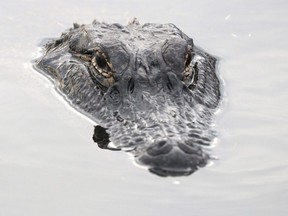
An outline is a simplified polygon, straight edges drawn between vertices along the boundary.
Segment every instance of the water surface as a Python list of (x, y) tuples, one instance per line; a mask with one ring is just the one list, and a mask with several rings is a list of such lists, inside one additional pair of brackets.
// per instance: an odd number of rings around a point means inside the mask
[[(207, 0), (199, 1), (127, 1), (94, 1), (90, 0), (70, 1), (3, 0), (0, 4), (1, 43), (0, 56), (0, 138), (0, 216), (25, 215), (34, 216), (67, 215), (177, 215), (229, 215), (287, 215), (288, 185), (288, 148), (287, 144), (288, 118), (288, 66), (287, 61), (288, 53), (287, 30), (288, 22), (288, 2), (279, 0), (255, 1), (242, 0), (218, 1)], [(74, 22), (89, 23), (94, 19), (109, 22), (127, 23), (134, 16), (141, 22), (173, 23), (194, 39), (194, 43), (210, 53), (220, 57), (219, 71), (223, 79), (225, 98), (220, 111), (215, 120), (219, 136), (217, 144), (212, 153), (220, 158), (213, 165), (200, 170), (189, 177), (169, 178), (161, 178), (133, 165), (131, 158), (125, 153), (100, 150), (92, 141), (93, 123), (75, 112), (58, 96), (51, 83), (32, 69), (30, 61), (39, 53), (39, 44), (46, 38), (57, 37)]]

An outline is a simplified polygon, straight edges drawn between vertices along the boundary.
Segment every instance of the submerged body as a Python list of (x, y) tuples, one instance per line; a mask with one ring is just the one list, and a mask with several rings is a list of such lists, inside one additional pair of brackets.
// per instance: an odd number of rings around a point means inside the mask
[(215, 73), (216, 59), (193, 45), (193, 40), (172, 24), (147, 24), (141, 25), (136, 21), (124, 26), (117, 24), (107, 24), (94, 21), (91, 25), (74, 25), (74, 28), (62, 34), (61, 38), (49, 42), (46, 46), (45, 54), (36, 63), (36, 67), (54, 80), (57, 87), (74, 107), (88, 116), (100, 125), (95, 128), (94, 140), (104, 147), (111, 140), (117, 147), (133, 154), (137, 163), (148, 167), (150, 171), (162, 176), (170, 176), (189, 175), (199, 168), (205, 166), (209, 159), (209, 153), (205, 150), (205, 146), (209, 146), (215, 137), (214, 133), (211, 129), (211, 121), (220, 98), (219, 81)]

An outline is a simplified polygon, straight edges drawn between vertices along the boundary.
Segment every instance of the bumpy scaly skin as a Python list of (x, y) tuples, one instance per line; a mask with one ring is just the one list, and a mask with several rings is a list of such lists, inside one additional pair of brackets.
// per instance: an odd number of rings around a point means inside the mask
[(175, 26), (171, 24), (147, 24), (141, 25), (135, 21), (125, 26), (117, 24), (107, 24), (94, 21), (92, 24), (79, 26), (75, 23), (74, 28), (62, 34), (60, 38), (47, 43), (44, 56), (37, 60), (36, 67), (52, 78), (60, 91), (75, 108), (84, 113), (100, 125), (95, 130), (94, 140), (107, 144), (109, 139), (118, 147), (133, 154), (137, 163), (148, 167), (150, 171), (162, 176), (170, 176), (189, 175), (199, 168), (205, 166), (209, 158), (209, 154), (205, 149), (216, 136), (211, 129), (211, 120), (220, 98), (219, 81), (215, 73), (216, 59), (193, 45), (193, 41)]

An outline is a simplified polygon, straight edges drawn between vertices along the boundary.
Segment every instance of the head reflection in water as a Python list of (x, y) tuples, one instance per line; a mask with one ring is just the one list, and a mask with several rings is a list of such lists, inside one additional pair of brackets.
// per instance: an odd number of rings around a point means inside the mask
[(117, 149), (126, 151), (132, 154), (139, 165), (147, 167), (151, 172), (161, 176), (182, 176), (191, 174), (201, 167), (205, 166), (209, 160), (209, 153), (205, 148), (211, 144), (216, 135), (211, 128), (211, 121), (220, 98), (219, 81), (215, 73), (216, 59), (195, 46), (192, 39), (187, 36), (172, 24), (148, 24), (140, 25), (136, 20), (125, 26), (95, 22), (90, 25), (74, 25), (74, 28), (62, 34), (61, 38), (50, 42), (46, 46), (46, 52), (36, 63), (36, 67), (52, 78), (59, 89), (76, 109), (84, 113), (100, 125), (95, 126), (93, 138), (100, 148), (110, 149), (109, 142), (113, 142)]

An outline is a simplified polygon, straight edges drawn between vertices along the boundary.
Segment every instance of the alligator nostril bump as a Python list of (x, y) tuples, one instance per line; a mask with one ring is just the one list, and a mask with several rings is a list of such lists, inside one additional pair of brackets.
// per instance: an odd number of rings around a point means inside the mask
[(200, 147), (195, 145), (196, 146), (191, 145), (188, 145), (180, 143), (179, 142), (178, 146), (182, 151), (188, 154), (201, 154), (201, 149)]
[(147, 150), (147, 153), (152, 156), (156, 156), (169, 153), (172, 149), (173, 148), (172, 145), (169, 144), (164, 140), (151, 145)]
[(163, 147), (167, 142), (164, 140), (160, 141), (159, 141), (156, 146), (159, 148)]

